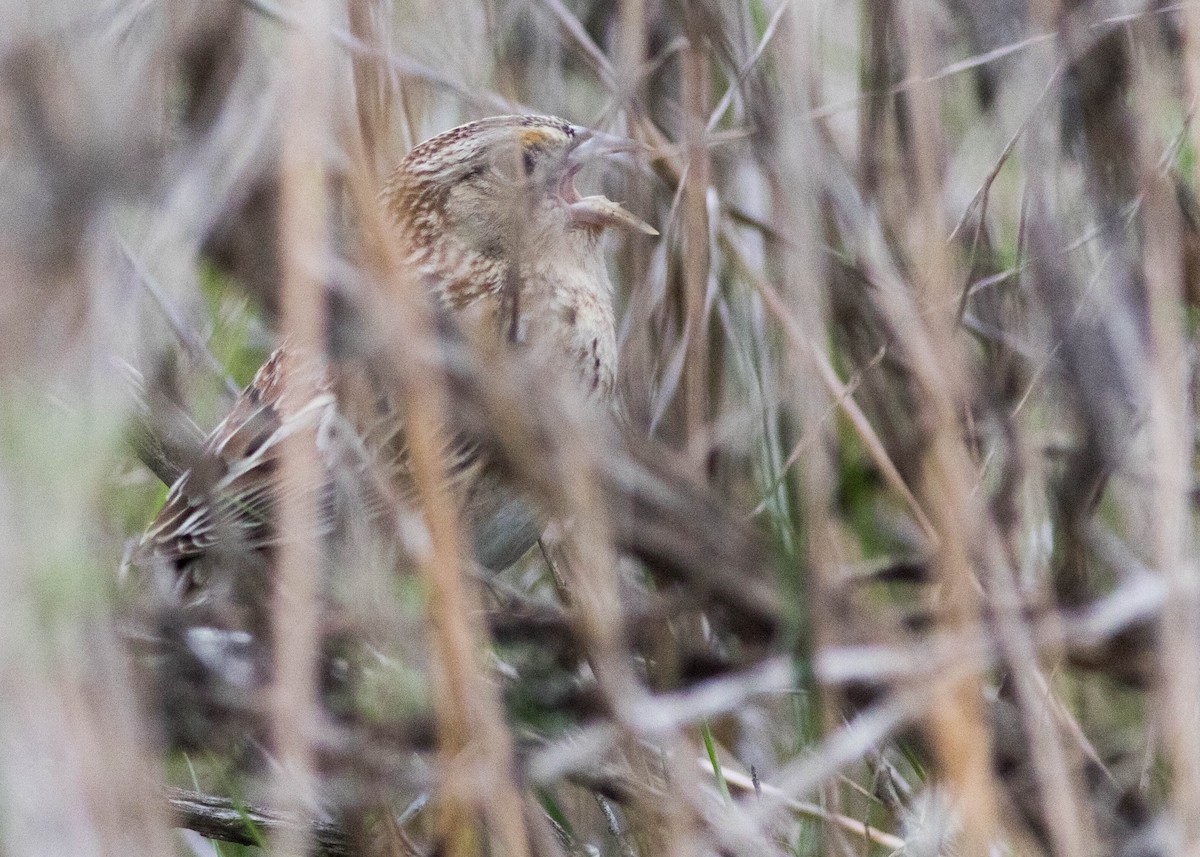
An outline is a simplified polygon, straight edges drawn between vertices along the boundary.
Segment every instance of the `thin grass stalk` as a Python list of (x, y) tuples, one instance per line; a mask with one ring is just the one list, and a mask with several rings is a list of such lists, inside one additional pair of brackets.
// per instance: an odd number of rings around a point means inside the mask
[[(811, 58), (815, 52), (814, 21), (811, 10), (795, 8), (781, 20), (777, 41), (783, 106), (776, 130), (778, 170), (771, 204), (775, 227), (781, 236), (781, 286), (785, 334), (785, 366), (793, 367), (794, 378), (786, 392), (801, 431), (812, 441), (803, 458), (803, 467), (788, 474), (800, 499), (797, 526), (803, 534), (803, 564), (806, 579), (794, 587), (793, 596), (807, 606), (796, 609), (802, 626), (801, 652), (812, 658), (825, 647), (841, 644), (841, 630), (832, 619), (837, 614), (835, 598), (846, 582), (839, 578), (847, 565), (843, 537), (833, 509), (837, 478), (833, 457), (836, 444), (826, 415), (834, 405), (822, 377), (823, 346), (829, 321), (828, 261), (821, 249), (820, 194), (819, 177), (828, 154), (822, 146), (815, 122), (805, 116), (822, 84)], [(822, 692), (813, 708), (819, 713), (821, 731), (826, 734), (836, 729), (841, 719), (837, 694)], [(836, 815), (841, 808), (836, 780), (823, 783), (824, 801)], [(841, 841), (842, 832), (835, 824), (825, 831), (832, 841)], [(774, 290), (766, 283), (768, 305)]]
[[(283, 441), (280, 464), (282, 489), (277, 497), (279, 544), (272, 605), (274, 675), (270, 693), (272, 742), (278, 764), (272, 785), (276, 806), (297, 818), (308, 819), (318, 793), (313, 744), (317, 733), (317, 689), (321, 576), (324, 568), (319, 506), (323, 476), (317, 456), (317, 426), (308, 424)], [(324, 287), (327, 271), (329, 205), (325, 169), (332, 101), (333, 57), (328, 34), (332, 12), (328, 0), (297, 0), (295, 10), (301, 24), (288, 33), (285, 50), (287, 82), (285, 86), (280, 173), (281, 334), (298, 356), (319, 366), (324, 362)], [(309, 852), (311, 831), (305, 823), (281, 829), (271, 843), (271, 851), (280, 857), (299, 857)], [(307, 403), (287, 396), (281, 402), (285, 421)]]
[(646, 13), (644, 0), (621, 0), (618, 23), (615, 70), (617, 77), (617, 104), (622, 111), (629, 109), (630, 104), (638, 100), (642, 67), (646, 52)]
[(351, 55), (351, 61), (359, 130), (373, 175), (380, 179), (385, 174), (387, 166), (383, 157), (391, 128), (392, 109), (399, 99), (388, 66), (377, 58), (388, 54), (388, 43), (387, 17), (391, 6), (390, 0), (346, 0), (350, 35), (359, 43), (372, 49), (372, 55), (357, 51)]
[[(1152, 538), (1148, 547), (1152, 565), (1163, 578), (1167, 588), (1161, 618), (1160, 687), (1164, 754), (1172, 769), (1170, 806), (1179, 837), (1178, 854), (1200, 855), (1200, 678), (1200, 572), (1197, 562), (1192, 495), (1194, 428), (1191, 376), (1193, 368), (1183, 325), (1186, 289), (1181, 254), (1183, 231), (1173, 183), (1163, 172), (1144, 132), (1138, 160), (1145, 242), (1143, 260), (1148, 305), (1149, 335), (1146, 371), (1149, 391), (1149, 431), (1151, 442), (1151, 504), (1145, 525)], [(1147, 50), (1135, 64), (1135, 101), (1146, 116), (1142, 128), (1153, 128), (1154, 118), (1168, 112), (1165, 94), (1169, 74), (1160, 51)], [(1200, 13), (1189, 7), (1184, 14), (1185, 80), (1193, 101), (1188, 119), (1193, 145), (1196, 141), (1195, 98), (1200, 89)]]
[[(623, 319), (618, 322), (618, 346), (620, 357), (620, 382), (623, 386), (622, 397), (635, 424), (648, 420), (641, 412), (645, 409), (650, 369), (656, 357), (653, 340), (655, 329), (651, 317), (656, 305), (650, 298), (656, 288), (644, 275), (651, 267), (653, 255), (660, 249), (661, 241), (623, 238), (621, 251), (615, 256), (617, 277), (629, 287)], [(616, 38), (616, 66), (618, 88), (614, 98), (614, 113), (619, 122), (618, 129), (632, 138), (637, 135), (638, 117), (646, 114), (641, 95), (643, 65), (647, 57), (647, 16), (643, 0), (622, 0)], [(639, 171), (624, 181), (624, 194), (631, 211), (652, 212), (656, 196), (653, 189)]]
[(710, 379), (707, 295), (711, 262), (707, 196), (709, 191), (711, 167), (705, 129), (709, 108), (709, 63), (703, 34), (693, 27), (680, 59), (684, 155), (687, 161), (683, 193), (683, 229), (682, 242), (684, 334), (687, 338), (685, 378), (683, 387), (686, 434), (690, 450), (702, 463), (707, 445)]

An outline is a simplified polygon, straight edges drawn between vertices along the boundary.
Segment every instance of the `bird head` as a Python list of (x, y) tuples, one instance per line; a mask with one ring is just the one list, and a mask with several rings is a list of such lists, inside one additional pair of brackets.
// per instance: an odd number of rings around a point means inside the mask
[(581, 197), (574, 186), (575, 175), (587, 162), (636, 147), (631, 141), (603, 134), (549, 116), (499, 116), (476, 121), (437, 135), (411, 150), (385, 188), (382, 198), (413, 252), (413, 261), (426, 272), (450, 284), (464, 273), (477, 288), (487, 282), (497, 285), (498, 272), (520, 255), (538, 257), (548, 250), (579, 243), (592, 244), (605, 227), (626, 228), (653, 235), (658, 232), (616, 203), (600, 195)]
[(574, 178), (582, 166), (590, 160), (637, 149), (632, 141), (583, 128), (551, 116), (496, 116), (466, 124), (436, 136), (415, 148), (404, 160), (394, 180), (394, 192), (426, 197), (432, 203), (445, 196), (467, 215), (479, 209), (494, 219), (512, 218), (515, 209), (523, 220), (540, 209), (556, 213), (562, 228), (591, 230), (608, 226), (630, 228), (656, 236), (656, 230), (602, 195), (580, 197), (574, 186)]

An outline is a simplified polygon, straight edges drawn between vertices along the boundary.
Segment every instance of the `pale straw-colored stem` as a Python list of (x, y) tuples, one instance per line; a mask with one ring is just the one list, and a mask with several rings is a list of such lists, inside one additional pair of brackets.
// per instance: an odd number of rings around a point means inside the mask
[[(317, 456), (316, 425), (298, 430), (284, 441), (281, 451), (281, 490), (277, 499), (278, 547), (272, 608), (274, 671), (270, 694), (272, 746), (277, 760), (273, 785), (275, 807), (286, 813), (308, 818), (317, 790), (313, 746), (318, 720), (319, 604), (323, 557), (318, 522), (322, 471)], [(295, 0), (298, 26), (288, 31), (281, 74), (286, 75), (280, 172), (281, 330), (289, 346), (304, 360), (320, 361), (323, 350), (328, 205), (325, 166), (331, 105), (332, 53), (328, 35), (331, 11), (328, 0)], [(309, 849), (310, 831), (300, 825), (281, 829), (270, 845), (275, 857), (302, 857)], [(289, 411), (306, 403), (285, 396), (282, 417), (288, 420)]]

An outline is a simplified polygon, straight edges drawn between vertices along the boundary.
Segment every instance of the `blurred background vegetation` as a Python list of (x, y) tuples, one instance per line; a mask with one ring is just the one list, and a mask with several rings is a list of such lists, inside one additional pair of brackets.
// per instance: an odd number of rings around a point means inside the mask
[[(1200, 209), (1195, 200), (1200, 5), (1128, 0), (812, 0), (346, 0), (109, 0), (0, 6), (0, 854), (300, 853), (429, 854), (1184, 855), (1200, 850), (1200, 588), (1195, 527), (1195, 304), (1200, 294)], [(368, 214), (362, 203), (414, 144), (470, 118), (541, 112), (639, 141), (641, 153), (580, 175), (580, 188), (615, 198), (662, 233), (607, 237), (619, 315), (621, 425), (593, 449), (519, 387), (477, 374), (527, 420), (525, 481), (536, 483), (537, 465), (602, 492), (538, 489), (550, 515), (607, 536), (571, 557), (578, 577), (553, 572), (549, 547), (494, 575), (464, 562), (450, 573), (467, 584), (473, 666), (449, 676), (434, 571), (396, 568), (365, 550), (329, 562), (320, 608), (319, 709), (299, 741), (304, 771), (282, 764), (267, 693), (270, 651), (258, 632), (169, 607), (138, 546), (167, 489), (281, 338), (281, 263), (298, 250), (277, 217), (301, 161), (320, 170), (323, 290), (333, 306), (371, 288), (377, 274), (355, 249)], [(479, 705), (449, 706), (436, 688), (460, 680)], [(615, 598), (594, 611), (578, 580), (609, 587)]]

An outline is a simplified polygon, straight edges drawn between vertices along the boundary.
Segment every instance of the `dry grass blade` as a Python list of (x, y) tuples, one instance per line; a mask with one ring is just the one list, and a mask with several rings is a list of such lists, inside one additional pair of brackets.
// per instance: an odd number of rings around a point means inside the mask
[[(1153, 449), (1151, 518), (1154, 532), (1148, 553), (1165, 582), (1167, 599), (1162, 616), (1162, 694), (1164, 705), (1164, 748), (1173, 768), (1173, 806), (1175, 823), (1179, 826), (1183, 850), (1200, 847), (1200, 755), (1193, 737), (1200, 731), (1200, 717), (1190, 702), (1200, 696), (1200, 671), (1193, 653), (1200, 647), (1200, 588), (1191, 559), (1196, 549), (1191, 498), (1194, 419), (1187, 343), (1177, 309), (1184, 300), (1185, 281), (1181, 251), (1183, 222), (1169, 179), (1163, 174), (1150, 146), (1141, 141), (1138, 167), (1147, 233), (1143, 259), (1149, 323), (1149, 433)], [(1146, 63), (1135, 70), (1135, 90), (1148, 111), (1165, 100), (1163, 76)], [(1195, 99), (1197, 16), (1191, 11), (1185, 17), (1185, 33), (1192, 55), (1185, 62), (1190, 91)]]
[(708, 68), (707, 51), (701, 32), (690, 32), (689, 43), (681, 55), (681, 84), (684, 115), (686, 171), (683, 181), (683, 254), (684, 258), (683, 289), (685, 357), (683, 390), (688, 442), (696, 455), (706, 447), (707, 424), (709, 417), (709, 339), (708, 334), (710, 254), (711, 248), (708, 207), (710, 180), (709, 155), (705, 118), (708, 114)]
[[(272, 744), (279, 766), (273, 789), (276, 806), (288, 814), (304, 818), (318, 797), (313, 745), (318, 725), (319, 576), (324, 554), (318, 517), (322, 476), (317, 454), (317, 426), (310, 423), (282, 441), (278, 511), (279, 546), (272, 606), (274, 676), (271, 690)], [(285, 91), (280, 175), (281, 333), (299, 355), (320, 365), (324, 360), (325, 313), (321, 297), (326, 271), (329, 206), (326, 163), (328, 146), (333, 54), (326, 33), (330, 15), (326, 4), (315, 2), (299, 6), (299, 24), (289, 35), (285, 54), (293, 71)], [(283, 828), (271, 842), (271, 850), (281, 857), (296, 857), (309, 851), (310, 832), (301, 826)], [(307, 402), (287, 395), (280, 401), (283, 421), (293, 419)]]

